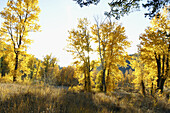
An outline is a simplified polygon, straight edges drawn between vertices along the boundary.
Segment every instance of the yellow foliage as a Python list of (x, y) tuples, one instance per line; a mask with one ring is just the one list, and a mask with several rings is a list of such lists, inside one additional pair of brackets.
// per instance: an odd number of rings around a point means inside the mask
[[(8, 56), (12, 56), (10, 57), (8, 57), (8, 61), (10, 61), (10, 67), (9, 65), (11, 72), (10, 71), (11, 76), (13, 74), (14, 77), (21, 76), (21, 73), (28, 74), (29, 74), (30, 71), (27, 69), (27, 65), (28, 57), (26, 54), (26, 49), (27, 51), (28, 44), (31, 44), (32, 40), (25, 38), (27, 37), (29, 32), (33, 32), (39, 31), (40, 25), (37, 24), (39, 16), (38, 18), (38, 16), (40, 12), (40, 9), (38, 5), (38, 0), (9, 0), (7, 3), (7, 7), (4, 8), (3, 11), (0, 12), (0, 14), (4, 20), (0, 29), (0, 36), (3, 37), (3, 38), (8, 45), (9, 46), (5, 52), (6, 52)], [(22, 61), (22, 65), (21, 63)], [(22, 73), (21, 71), (22, 69)]]
[(167, 80), (164, 82), (168, 81), (169, 77), (169, 69), (170, 61), (169, 57), (170, 55), (169, 50), (170, 46), (169, 42), (169, 38), (167, 35), (169, 32), (166, 31), (169, 29), (170, 22), (167, 18), (168, 14), (166, 8), (164, 9), (164, 13), (159, 13), (159, 19), (158, 16), (155, 16), (151, 21), (152, 26), (145, 29), (145, 33), (141, 34), (139, 40), (140, 38), (141, 42), (139, 46), (139, 52), (136, 58), (132, 63), (133, 67), (135, 68), (135, 72), (133, 73), (135, 76), (136, 77), (133, 82), (134, 83), (139, 86), (142, 80), (143, 82), (144, 80), (145, 87), (150, 89), (151, 90), (159, 88), (161, 89), (161, 87), (164, 88), (160, 85), (165, 85), (160, 82), (160, 81), (164, 79)]
[(93, 39), (95, 43), (98, 43), (98, 46), (96, 50), (98, 52), (100, 59), (100, 64), (102, 68), (103, 73), (99, 75), (102, 77), (98, 77), (102, 80), (100, 82), (104, 79), (105, 79), (106, 84), (104, 83), (99, 83), (106, 86), (107, 86), (108, 91), (112, 89), (116, 86), (113, 85), (116, 84), (121, 77), (119, 74), (120, 71), (118, 66), (126, 66), (126, 62), (125, 62), (128, 58), (128, 56), (124, 49), (128, 48), (130, 45), (131, 44), (127, 41), (127, 37), (125, 34), (125, 28), (118, 24), (114, 22), (107, 21), (99, 25), (98, 22), (91, 27), (91, 31), (93, 35)]
[[(84, 81), (83, 85), (84, 83), (85, 90), (90, 91), (91, 89), (91, 74), (90, 74), (93, 64), (94, 66), (93, 61), (91, 64), (90, 57), (91, 53), (93, 50), (91, 46), (91, 42), (92, 38), (88, 29), (89, 22), (88, 22), (87, 18), (82, 18), (84, 19), (79, 19), (79, 22), (77, 26), (77, 30), (73, 29), (70, 31), (69, 32), (69, 36), (67, 41), (68, 41), (67, 51), (73, 53), (71, 54), (75, 57), (73, 58), (78, 60), (73, 63), (77, 66), (81, 65), (80, 66), (79, 71), (80, 71), (84, 74), (83, 76), (84, 76), (82, 80), (80, 80), (80, 82)], [(79, 75), (81, 76), (83, 75)]]

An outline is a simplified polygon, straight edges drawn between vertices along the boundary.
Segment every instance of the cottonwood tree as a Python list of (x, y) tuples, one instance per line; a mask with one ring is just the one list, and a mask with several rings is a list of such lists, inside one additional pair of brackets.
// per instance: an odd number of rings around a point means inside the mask
[(89, 22), (88, 22), (87, 18), (83, 18), (85, 19), (79, 19), (79, 22), (77, 26), (77, 29), (73, 29), (68, 33), (70, 34), (67, 41), (68, 41), (68, 50), (66, 51), (73, 53), (71, 54), (75, 57), (73, 58), (78, 60), (75, 61), (75, 64), (79, 64), (83, 67), (81, 68), (84, 74), (84, 90), (90, 92), (91, 90), (91, 82), (90, 73), (92, 69), (91, 67), (90, 54), (93, 50), (91, 46), (91, 45), (90, 41), (91, 43), (92, 37), (90, 35), (90, 31), (88, 29)]
[(117, 66), (123, 66), (127, 63), (125, 63), (126, 57), (125, 59), (126, 55), (125, 49), (131, 44), (127, 41), (127, 37), (125, 34), (125, 28), (120, 25), (119, 25), (114, 22), (109, 21), (99, 24), (97, 20), (95, 24), (91, 27), (92, 34), (94, 35), (93, 41), (94, 39), (95, 43), (98, 43), (98, 46), (97, 51), (99, 55), (101, 65), (102, 69), (102, 80), (101, 91), (107, 92), (107, 87), (106, 83), (107, 81), (107, 85), (109, 81), (114, 84), (119, 77), (118, 78), (119, 67)]
[(8, 0), (7, 5), (0, 13), (1, 17), (5, 20), (4, 21), (0, 30), (0, 34), (6, 38), (7, 43), (9, 43), (12, 47), (12, 51), (14, 52), (15, 56), (15, 64), (13, 77), (13, 81), (16, 81), (16, 76), (17, 78), (18, 73), (20, 73), (19, 68), (18, 70), (19, 66), (20, 55), (24, 55), (27, 47), (31, 42), (31, 40), (26, 38), (27, 37), (29, 32), (34, 32), (38, 31), (40, 27), (37, 23), (39, 19), (38, 14), (39, 16), (40, 10), (40, 9), (38, 5), (38, 0)]
[[(170, 39), (169, 35), (170, 31), (170, 21), (168, 16), (169, 14), (168, 10), (165, 8), (163, 12), (164, 13), (158, 13), (151, 21), (152, 26), (145, 29), (145, 33), (144, 33), (140, 35), (141, 45), (141, 58), (144, 63), (146, 67), (156, 70), (157, 79), (156, 81), (157, 85), (157, 89), (160, 89), (162, 93), (163, 91), (163, 87), (165, 82), (170, 76), (169, 66), (170, 60)], [(154, 73), (151, 75), (154, 76)], [(159, 16), (159, 17), (157, 16), (158, 14)]]

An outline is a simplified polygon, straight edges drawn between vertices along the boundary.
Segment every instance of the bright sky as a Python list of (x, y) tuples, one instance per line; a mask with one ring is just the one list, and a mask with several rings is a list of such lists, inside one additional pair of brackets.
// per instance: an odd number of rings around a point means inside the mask
[[(91, 5), (87, 7), (80, 8), (78, 4), (77, 4), (72, 0), (39, 0), (39, 4), (41, 11), (40, 16), (40, 20), (39, 25), (40, 23), (42, 32), (31, 33), (28, 38), (32, 39), (35, 41), (29, 46), (28, 53), (35, 55), (37, 58), (41, 59), (46, 55), (52, 53), (53, 56), (58, 58), (59, 60), (58, 64), (61, 66), (67, 66), (71, 64), (73, 62), (71, 54), (66, 52), (64, 49), (65, 48), (67, 44), (66, 40), (68, 36), (68, 30), (72, 30), (71, 29), (76, 27), (77, 23), (77, 18), (82, 18), (86, 17), (93, 24), (95, 23), (94, 18), (94, 16), (98, 16), (102, 18), (106, 18), (104, 16), (104, 11), (108, 11), (110, 10), (108, 4), (111, 0), (101, 0), (99, 4), (97, 6)], [(134, 12), (129, 15), (122, 18), (119, 22), (120, 23), (125, 27), (127, 36), (129, 41), (133, 41), (132, 42), (131, 46), (133, 46), (127, 50), (129, 54), (131, 54), (137, 52), (137, 48), (136, 45), (139, 44), (139, 35), (144, 32), (144, 30), (149, 24), (149, 19), (144, 17), (144, 16), (143, 12), (139, 11), (141, 12)], [(6, 6), (7, 0), (0, 0), (0, 12)], [(1, 24), (2, 20), (0, 17), (0, 22)]]

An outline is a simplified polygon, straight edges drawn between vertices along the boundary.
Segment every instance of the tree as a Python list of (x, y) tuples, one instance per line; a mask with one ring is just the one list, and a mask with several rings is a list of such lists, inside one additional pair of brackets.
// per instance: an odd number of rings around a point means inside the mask
[(12, 50), (15, 54), (15, 64), (13, 77), (13, 81), (16, 81), (17, 74), (21, 72), (18, 71), (19, 65), (19, 57), (25, 53), (24, 51), (27, 47), (27, 45), (31, 43), (31, 40), (26, 38), (27, 37), (29, 32), (34, 32), (38, 31), (40, 27), (37, 23), (39, 19), (38, 18), (39, 12), (40, 14), (40, 9), (38, 5), (38, 0), (8, 0), (7, 5), (7, 6), (4, 10), (0, 12), (0, 14), (4, 20), (4, 21), (0, 30), (1, 36), (3, 36), (8, 39), (6, 41), (11, 45), (13, 49)]
[[(155, 70), (156, 70), (157, 78), (157, 89), (160, 89), (162, 93), (163, 91), (163, 87), (165, 82), (167, 78), (169, 78), (170, 73), (169, 71), (170, 59), (169, 61), (170, 51), (170, 41), (169, 34), (168, 34), (170, 31), (169, 25), (170, 21), (168, 18), (168, 16), (169, 12), (168, 12), (167, 8), (165, 8), (163, 13), (159, 13), (151, 20), (152, 26), (153, 27), (148, 27), (145, 31), (140, 37), (141, 43), (140, 43), (142, 47), (140, 51), (141, 51), (141, 57), (146, 66), (149, 68), (149, 67)], [(158, 14), (159, 16), (159, 17), (157, 16)]]
[(87, 19), (88, 18), (83, 18), (85, 19), (79, 19), (79, 22), (77, 26), (77, 30), (73, 29), (70, 31), (69, 32), (70, 36), (69, 34), (68, 40), (67, 40), (69, 44), (68, 45), (68, 49), (67, 51), (72, 53), (72, 54), (74, 57), (74, 59), (78, 59), (79, 60), (75, 61), (75, 64), (81, 64), (83, 68), (82, 67), (84, 74), (84, 90), (89, 92), (90, 90), (91, 92), (91, 86), (90, 73), (92, 69), (91, 67), (90, 54), (91, 53), (93, 49), (91, 47), (90, 43), (92, 39), (92, 38), (89, 33), (89, 31), (87, 27), (88, 27), (89, 23)]
[[(98, 43), (98, 46), (97, 51), (99, 55), (102, 69), (102, 80), (101, 91), (107, 92), (107, 87), (106, 82), (107, 80), (107, 85), (109, 80), (111, 82), (109, 83), (114, 83), (119, 77), (118, 78), (119, 72), (119, 66), (125, 66), (126, 62), (126, 54), (125, 50), (130, 44), (127, 40), (127, 38), (125, 34), (125, 28), (120, 25), (119, 25), (114, 22), (108, 21), (104, 23), (99, 24), (97, 20), (96, 19), (96, 24), (95, 24), (91, 27), (92, 31), (92, 33), (94, 36), (93, 40), (96, 42), (94, 43)], [(109, 79), (106, 79), (107, 78)]]
[[(108, 16), (112, 16), (111, 15), (117, 19), (121, 18), (119, 17), (126, 15), (124, 14), (129, 14), (129, 13), (134, 11), (135, 10), (139, 10), (140, 8), (140, 6), (141, 2), (144, 8), (148, 8), (148, 12), (145, 13), (145, 16), (150, 16), (148, 17), (152, 18), (161, 10), (159, 9), (165, 8), (163, 7), (170, 4), (170, 1), (168, 0), (147, 0), (146, 4), (144, 0), (112, 0), (109, 4), (111, 10), (107, 12), (104, 13)], [(96, 5), (101, 1), (99, 0), (72, 0), (75, 1), (81, 6), (79, 7), (88, 6), (92, 4)]]
[(43, 80), (44, 78), (44, 83), (48, 83), (46, 82), (51, 83), (52, 83), (53, 78), (56, 78), (55, 75), (56, 77), (55, 73), (56, 75), (55, 70), (55, 69), (59, 71), (59, 70), (55, 68), (58, 68), (57, 62), (58, 62), (57, 58), (53, 57), (52, 58), (52, 54), (49, 55), (46, 55), (43, 59), (42, 64), (43, 66), (42, 65), (41, 75)]

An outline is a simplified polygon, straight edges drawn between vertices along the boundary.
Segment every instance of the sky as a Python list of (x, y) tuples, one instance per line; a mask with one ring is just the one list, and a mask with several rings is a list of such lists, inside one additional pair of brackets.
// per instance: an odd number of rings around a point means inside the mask
[[(71, 53), (65, 52), (67, 51), (63, 48), (66, 48), (67, 44), (66, 40), (69, 35), (68, 31), (77, 26), (77, 19), (80, 18), (87, 18), (90, 22), (91, 24), (95, 24), (94, 17), (98, 16), (101, 20), (105, 18), (104, 13), (105, 11), (109, 11), (110, 9), (108, 5), (108, 3), (112, 0), (101, 0), (98, 5), (91, 5), (87, 7), (79, 8), (81, 7), (72, 0), (39, 0), (39, 4), (41, 11), (39, 18), (40, 19), (39, 23), (41, 26), (41, 32), (38, 32), (30, 33), (28, 37), (29, 38), (35, 41), (30, 45), (29, 46), (28, 53), (31, 54), (40, 59), (43, 59), (44, 56), (48, 54), (52, 54), (53, 57), (57, 57), (59, 61), (58, 63), (61, 67), (70, 65), (73, 61)], [(143, 9), (140, 11), (131, 13), (128, 15), (121, 18), (118, 22), (122, 24), (125, 28), (128, 39), (131, 43), (131, 47), (126, 51), (130, 54), (137, 52), (137, 48), (136, 45), (139, 44), (139, 35), (144, 32), (145, 28), (150, 25), (149, 24), (149, 19), (144, 17), (144, 11), (147, 12)], [(7, 0), (0, 0), (0, 11), (2, 11), (4, 7), (6, 7)], [(3, 21), (0, 17), (0, 23)]]

